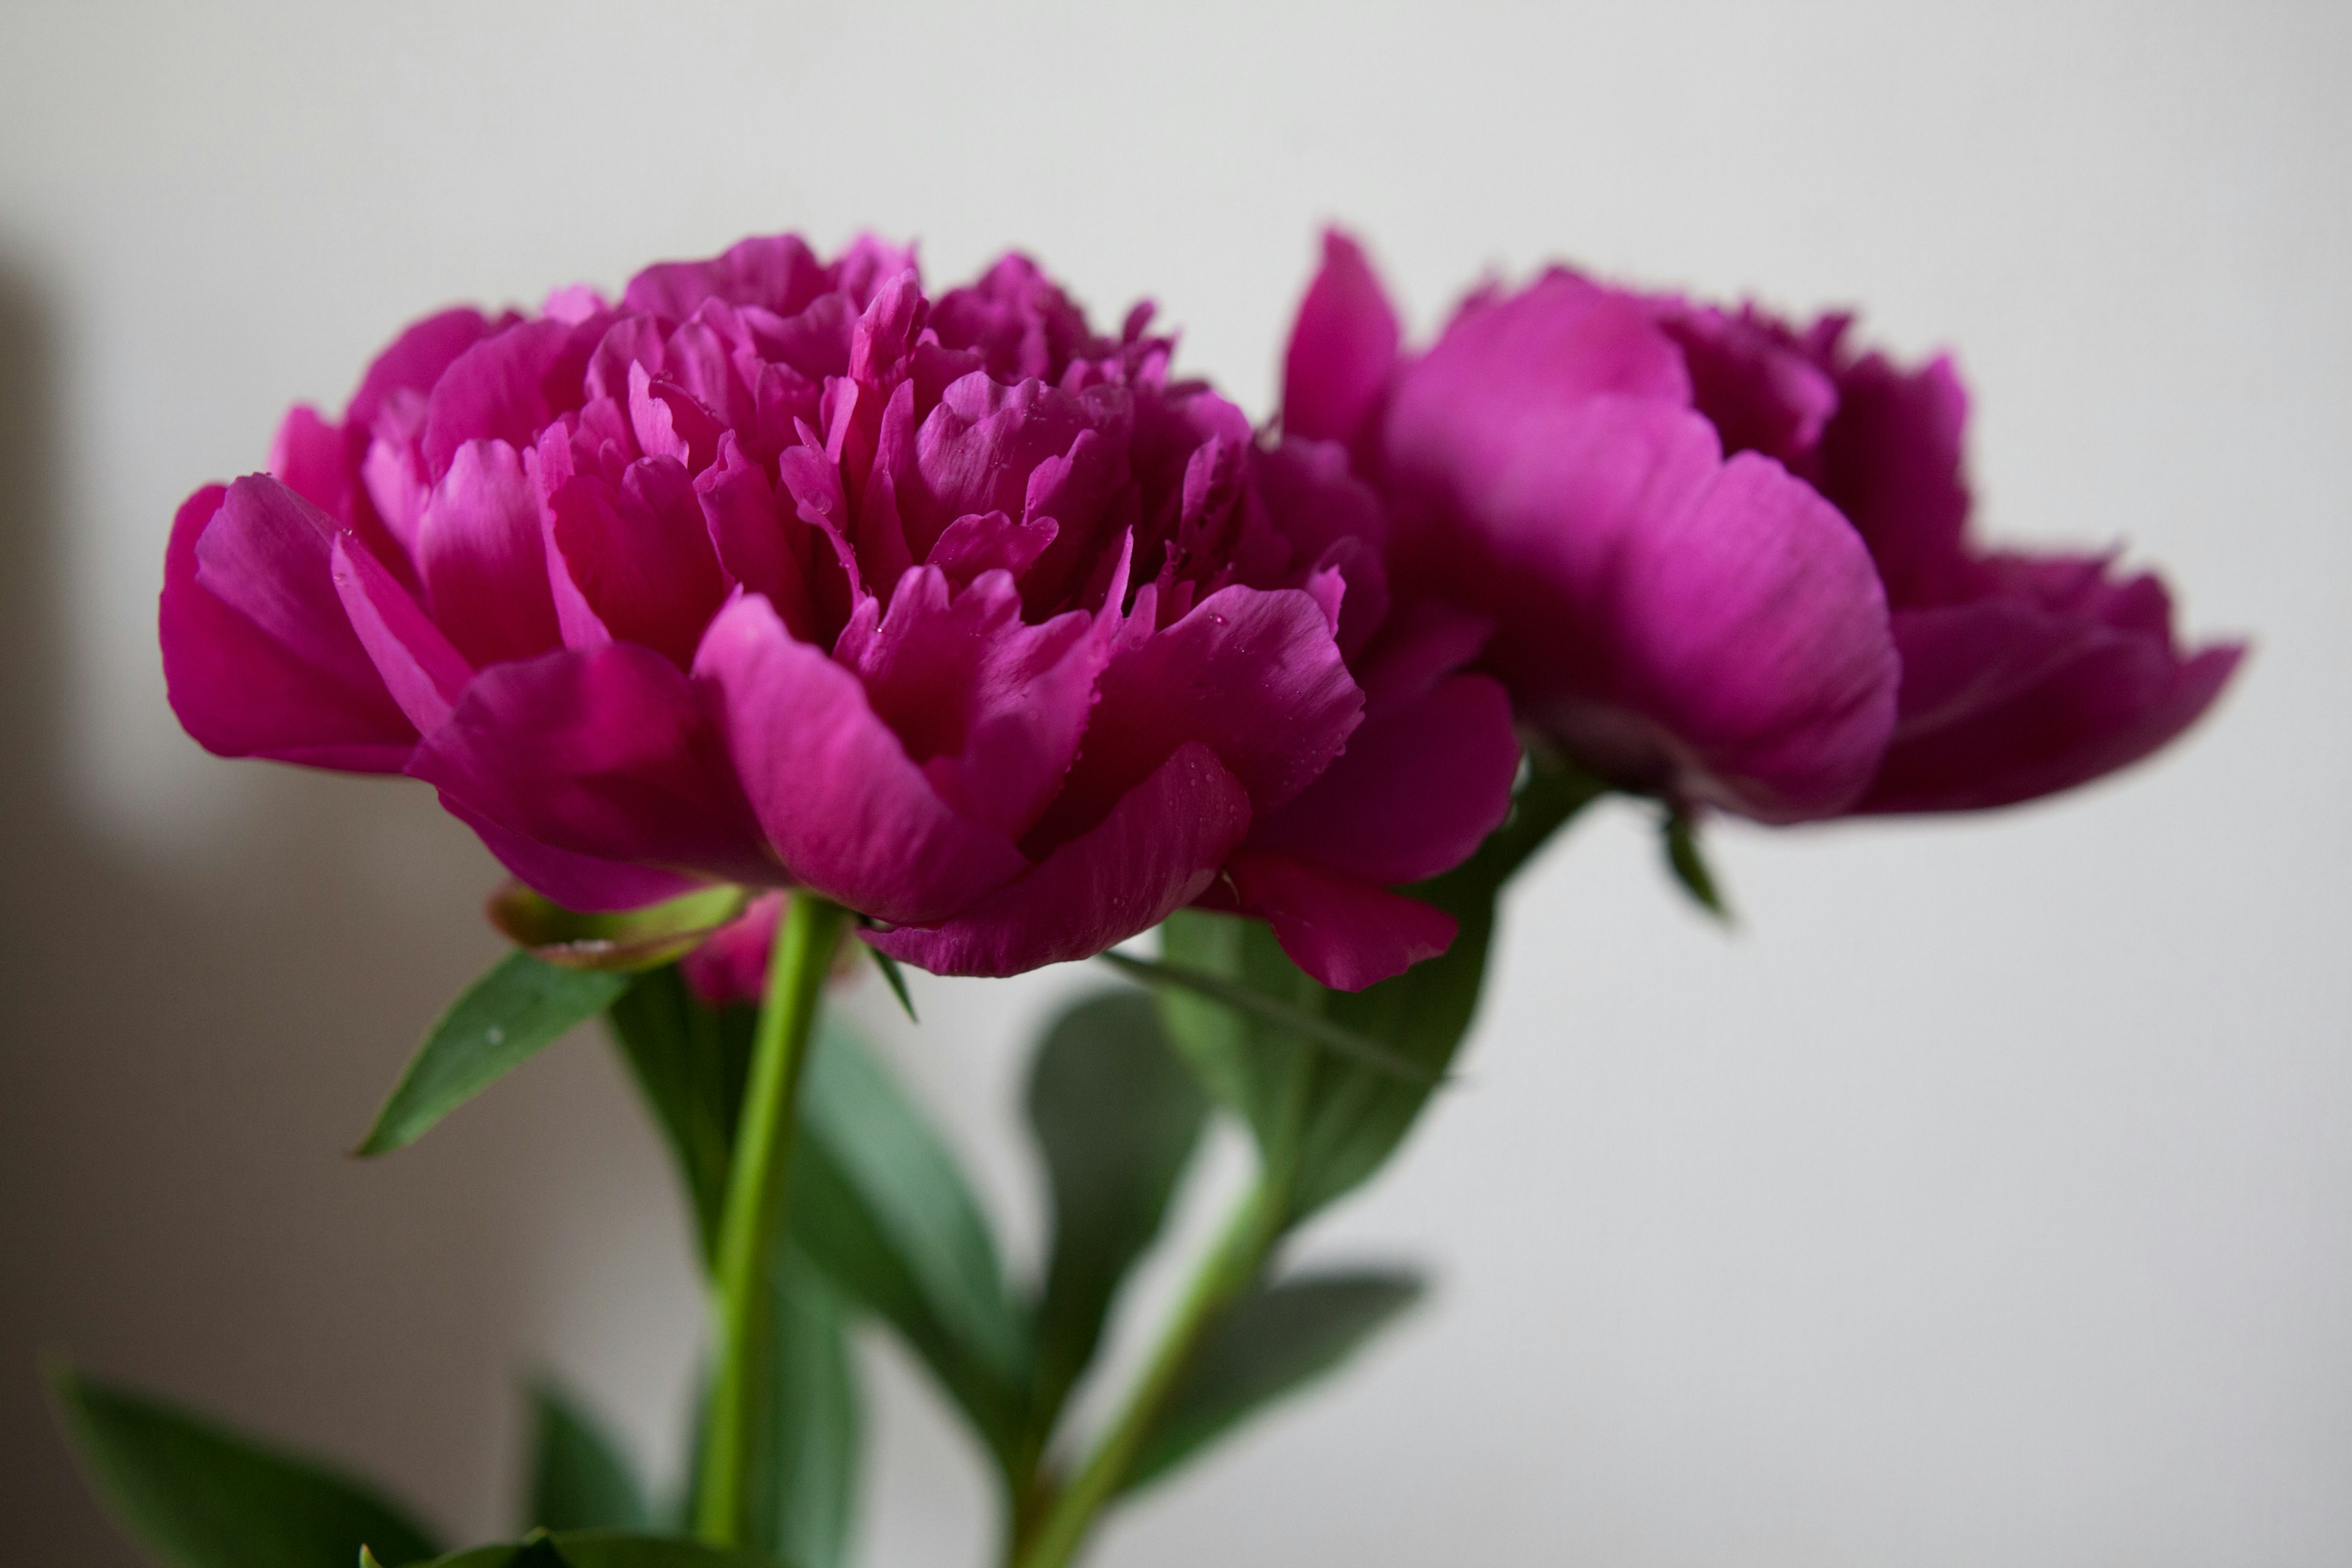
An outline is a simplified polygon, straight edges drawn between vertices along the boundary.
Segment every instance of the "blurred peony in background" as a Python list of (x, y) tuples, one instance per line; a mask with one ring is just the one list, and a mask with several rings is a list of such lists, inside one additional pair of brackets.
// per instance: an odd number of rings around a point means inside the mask
[[(2352, 508), (2337, 472), (2352, 416), (2351, 19), (2325, 5), (1979, 6), (1932, 18), (1846, 5), (1226, 9), (412, 6), (393, 10), (24, 5), (9, 15), (0, 69), (0, 576), (8, 826), (0, 1024), (0, 1539), (26, 1562), (132, 1562), (82, 1495), (40, 1402), (33, 1357), (47, 1347), (370, 1468), (467, 1537), (500, 1530), (521, 1451), (520, 1380), (551, 1373), (580, 1389), (658, 1469), (676, 1467), (696, 1302), (682, 1205), (609, 1051), (583, 1037), (391, 1163), (341, 1160), (434, 1009), (499, 947), (471, 914), (497, 868), (421, 787), (226, 765), (191, 745), (164, 707), (153, 604), (172, 507), (201, 479), (256, 469), (289, 395), (338, 405), (373, 348), (437, 300), (518, 300), (788, 226), (834, 247), (864, 226), (918, 238), (932, 275), (961, 279), (1013, 244), (1042, 255), (1103, 321), (1150, 288), (1180, 354), (1261, 418), (1274, 409), (1281, 341), (1331, 218), (1365, 237), (1421, 342), (1487, 266), (1521, 279), (1545, 260), (1805, 316), (1844, 305), (1906, 362), (1950, 345), (1971, 388), (1971, 471), (1986, 532), (2026, 547), (2120, 542), (2183, 587), (2191, 635), (2254, 634), (2250, 667), (2189, 743), (2089, 793), (1980, 819), (1717, 832), (1715, 853), (1742, 920), (1727, 938), (1688, 911), (1656, 872), (1651, 824), (1622, 802), (1593, 814), (1522, 885), (1467, 1072), (1394, 1170), (1317, 1234), (1318, 1249), (1410, 1253), (1439, 1271), (1437, 1298), (1351, 1377), (1287, 1408), (1112, 1530), (1107, 1564), (1465, 1559), (1691, 1563), (2326, 1563), (2352, 1550), (2352, 1165), (2346, 791), (2352, 784)], [(997, 987), (916, 977), (917, 1030), (870, 984), (856, 1005), (980, 1171), (1017, 1238), (1034, 1242), (1035, 1178), (1012, 1137), (1024, 1032), (1089, 976), (1063, 968)], [(957, 1563), (990, 1507), (981, 1468), (878, 1338), (864, 1561)], [(1204, 1221), (1242, 1163), (1226, 1150), (1185, 1205)]]

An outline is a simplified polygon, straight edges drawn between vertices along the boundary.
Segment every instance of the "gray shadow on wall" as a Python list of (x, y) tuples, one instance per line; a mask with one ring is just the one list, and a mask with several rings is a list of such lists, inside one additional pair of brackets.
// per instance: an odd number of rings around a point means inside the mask
[(59, 462), (58, 333), (35, 279), (0, 252), (0, 806), (8, 827), (0, 885), (0, 1557), (25, 1563), (130, 1565), (139, 1560), (89, 1501), (53, 1425), (35, 1365), (39, 1352), (63, 1350), (90, 1370), (163, 1393), (373, 1475), (460, 1534), (504, 1528), (517, 1434), (518, 1342), (532, 1333), (534, 1247), (550, 1207), (598, 1171), (620, 1103), (604, 1064), (542, 1062), (401, 1156), (363, 1163), (344, 1158), (426, 1021), (497, 950), (476, 911), (494, 868), (420, 789), (241, 763), (242, 811), (186, 873), (161, 873), (111, 847), (70, 798), (64, 539), (73, 509)]

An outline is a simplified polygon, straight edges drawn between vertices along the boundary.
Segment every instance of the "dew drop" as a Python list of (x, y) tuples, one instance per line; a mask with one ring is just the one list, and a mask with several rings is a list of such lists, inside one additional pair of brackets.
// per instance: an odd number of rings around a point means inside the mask
[(500, 1026), (493, 1026), (486, 1029), (485, 1037), (487, 1043), (493, 1046), (501, 1044), (505, 1037), (505, 1030)]

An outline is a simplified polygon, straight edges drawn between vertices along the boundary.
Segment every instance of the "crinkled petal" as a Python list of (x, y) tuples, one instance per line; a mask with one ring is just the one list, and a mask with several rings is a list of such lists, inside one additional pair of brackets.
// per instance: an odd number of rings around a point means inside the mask
[(1520, 757), (1508, 696), (1499, 683), (1482, 675), (1456, 675), (1399, 702), (1372, 707), (1339, 757), (1308, 789), (1253, 829), (1252, 848), (1274, 851), (1385, 888), (1435, 876), (1465, 861), (1507, 816)]
[[(1329, 765), (1360, 720), (1363, 699), (1342, 660), (1324, 610), (1312, 595), (1297, 589), (1266, 591), (1231, 585), (1205, 597), (1180, 620), (1118, 650), (1099, 679), (1095, 711), (1067, 783), (1032, 840), (1047, 846), (1089, 827), (1185, 742), (1204, 742), (1248, 791), (1254, 812), (1268, 814), (1298, 795)], [(1144, 626), (1145, 601), (1138, 598), (1138, 621)]]
[(1264, 917), (1287, 956), (1312, 978), (1335, 990), (1354, 992), (1402, 973), (1412, 965), (1444, 952), (1458, 931), (1455, 918), (1426, 903), (1282, 856), (1247, 851), (1235, 856), (1228, 868), (1234, 893), (1242, 911)]
[(793, 638), (765, 599), (748, 595), (736, 600), (714, 620), (695, 661), (695, 676), (716, 693), (730, 752), (768, 839), (793, 877), (863, 913), (893, 922), (919, 924), (942, 921), (1020, 873), (1026, 862), (1009, 840), (944, 802), (887, 724), (874, 711), (856, 676), (814, 646)]
[(1021, 878), (990, 895), (957, 918), (925, 930), (908, 926), (868, 934), (871, 944), (897, 958), (941, 974), (1003, 976), (1055, 963), (1085, 959), (1151, 927), (1206, 890), (1223, 862), (1246, 833), (1251, 815), (1245, 790), (1206, 745), (1192, 742), (1179, 747), (1091, 831), (1061, 846)]
[(1283, 427), (1286, 436), (1354, 443), (1363, 435), (1377, 414), (1397, 364), (1400, 324), (1381, 284), (1359, 246), (1342, 231), (1332, 227), (1324, 234), (1322, 265), (1301, 303), (1286, 353), (1282, 411)]
[(408, 770), (498, 826), (553, 848), (596, 858), (698, 872), (743, 882), (781, 881), (728, 764), (724, 745), (684, 672), (651, 649), (616, 642), (593, 650), (561, 650), (482, 670), (457, 703), (451, 719), (423, 740)]
[(1906, 374), (1875, 354), (1850, 366), (1839, 378), (1840, 408), (1822, 437), (1820, 462), (1821, 489), (1861, 533), (1880, 570), (1891, 605), (1901, 608), (1944, 604), (1972, 596), (1981, 586), (1964, 538), (1971, 503), (1962, 468), (1967, 395), (1949, 358), (1939, 357), (1919, 372)]
[(405, 764), (417, 733), (387, 690), (343, 612), (331, 576), (332, 521), (275, 479), (254, 475), (227, 487), (205, 487), (182, 506), (172, 528), (158, 625), (169, 700), (188, 734), (219, 755), (260, 757), (353, 772), (396, 773)]

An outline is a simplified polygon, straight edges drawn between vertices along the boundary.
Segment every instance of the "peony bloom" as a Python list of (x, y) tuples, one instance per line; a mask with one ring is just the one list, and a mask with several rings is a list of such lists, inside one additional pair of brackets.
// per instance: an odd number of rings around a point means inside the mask
[(298, 407), (282, 426), (268, 473), (197, 492), (174, 522), (160, 619), (170, 696), (188, 731), (214, 752), (423, 778), (524, 882), (573, 910), (630, 909), (709, 880), (813, 888), (867, 917), (876, 946), (940, 973), (1002, 974), (1094, 953), (1197, 900), (1266, 917), (1302, 965), (1333, 984), (1360, 987), (1445, 947), (1451, 921), (1389, 889), (1457, 864), (1504, 814), (1516, 752), (1501, 689), (1458, 668), (1477, 655), (1456, 617), (1388, 613), (1383, 509), (1328, 448), (1259, 449), (1242, 414), (1200, 384), (1169, 380), (1170, 340), (1148, 334), (1148, 308), (1108, 339), (1026, 260), (1009, 257), (972, 286), (927, 297), (908, 254), (866, 239), (829, 263), (787, 236), (641, 272), (616, 301), (569, 289), (532, 318), (454, 310), (412, 326), (372, 366), (339, 424)]
[(1613, 289), (1555, 269), (1515, 295), (1490, 289), (1473, 296), (1426, 353), (1401, 359), (1396, 317), (1357, 246), (1334, 232), (1288, 344), (1283, 421), (1288, 434), (1346, 441), (1398, 508), (1402, 567), (1432, 591), (1496, 620), (1488, 659), (1528, 719), (1573, 755), (1623, 785), (1778, 823), (1853, 813), (1963, 809), (2010, 804), (2081, 784), (2156, 751), (2210, 705), (2243, 650), (2226, 644), (2184, 654), (2172, 637), (2168, 598), (2154, 576), (2118, 574), (2112, 556), (2037, 557), (1985, 551), (1969, 540), (1960, 447), (1966, 399), (1948, 359), (1910, 372), (1850, 346), (1843, 315), (1797, 331), (1750, 308), (1738, 312)]

